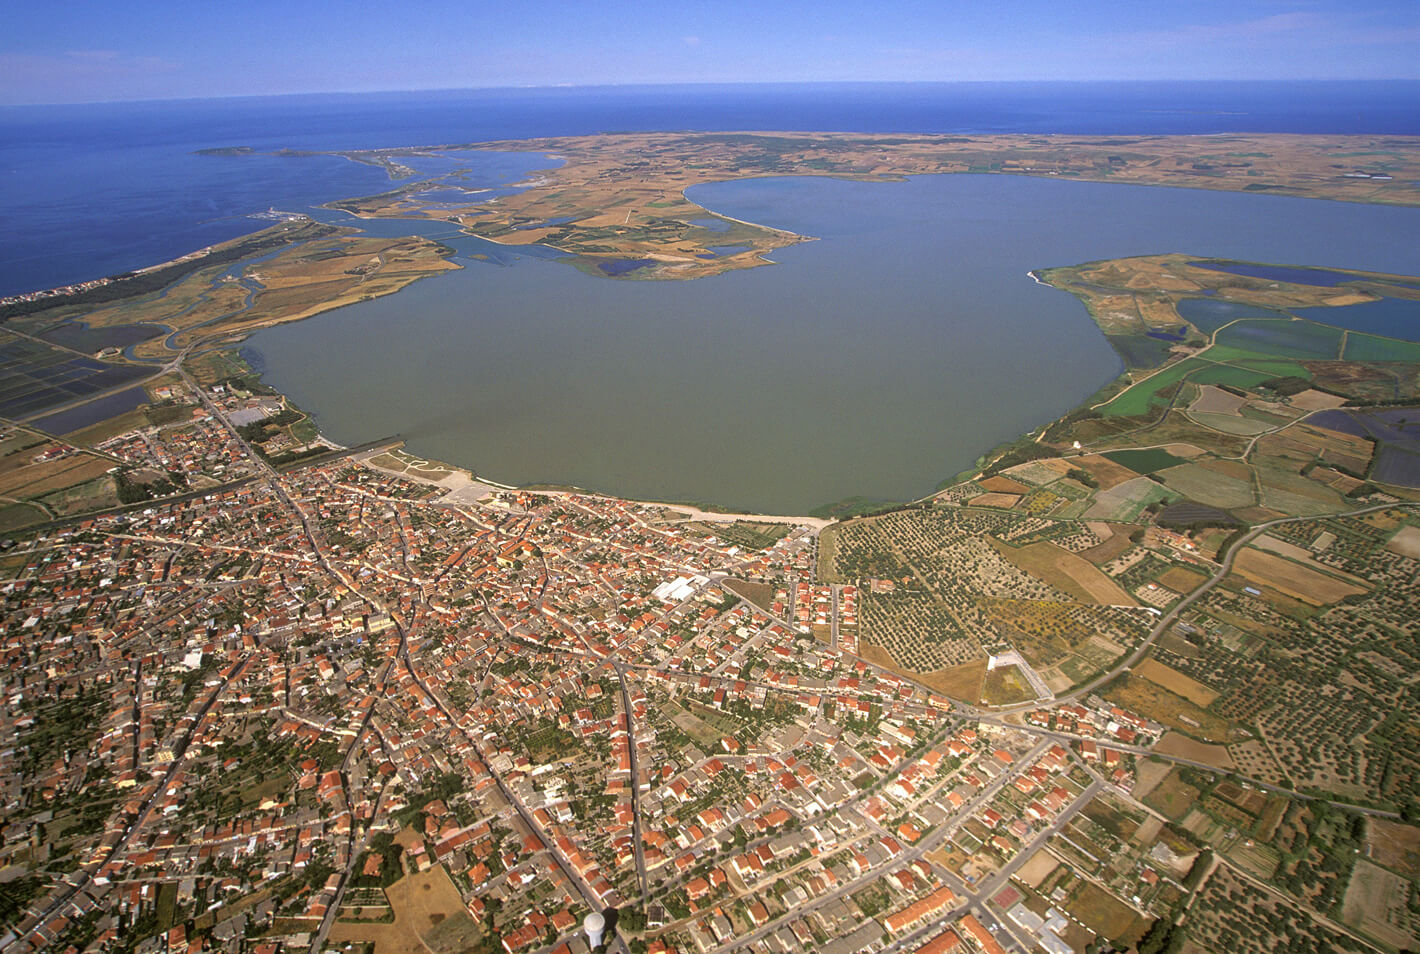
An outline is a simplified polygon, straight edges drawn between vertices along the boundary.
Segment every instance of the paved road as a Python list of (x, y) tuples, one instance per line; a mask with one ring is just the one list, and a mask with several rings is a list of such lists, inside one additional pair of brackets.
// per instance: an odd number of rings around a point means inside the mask
[[(602, 911), (601, 902), (576, 872), (552, 839), (548, 838), (527, 807), (496, 770), (483, 747), (448, 709), (442, 697), (430, 691), (408, 659), (407, 646), (402, 648), (401, 659), (412, 680), (436, 706), (452, 731), (457, 732), (477, 752), (504, 798), (515, 810), (529, 831), (537, 833), (545, 843), (549, 855), (561, 870), (568, 884), (574, 887), (591, 910)], [(623, 954), (631, 954), (624, 940), (619, 933), (609, 937), (610, 949), (618, 949)], [(313, 946), (311, 954), (319, 954)]]
[[(937, 934), (970, 911), (975, 910), (980, 914), (988, 913), (985, 904), (1007, 884), (1011, 876), (1054, 836), (1060, 833), (1079, 812), (1106, 786), (1097, 778), (1048, 826), (1038, 833), (1001, 868), (964, 895), (963, 902), (948, 913), (920, 927), (887, 947), (883, 954), (914, 948)], [(1021, 940), (1009, 925), (1000, 921), (1000, 926), (1025, 950), (1033, 950), (1031, 942)]]
[(637, 747), (635, 743), (635, 720), (630, 700), (624, 664), (613, 658), (611, 662), (617, 673), (620, 685), (623, 710), (626, 716), (631, 777), (630, 781), (632, 806), (634, 849), (636, 867), (641, 892), (640, 903), (644, 906), (648, 892), (648, 883), (645, 862), (641, 820)]

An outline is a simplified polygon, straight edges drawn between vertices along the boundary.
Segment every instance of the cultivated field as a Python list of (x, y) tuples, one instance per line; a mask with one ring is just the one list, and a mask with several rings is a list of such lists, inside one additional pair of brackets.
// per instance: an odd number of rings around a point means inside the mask
[(1399, 876), (1365, 860), (1359, 860), (1356, 864), (1344, 898), (1341, 919), (1349, 926), (1394, 948), (1403, 949), (1411, 948), (1420, 937), (1420, 913), (1412, 910), (1408, 904), (1412, 888), (1410, 884)]
[(1089, 562), (1049, 542), (1040, 542), (1018, 547), (1001, 544), (996, 546), (997, 552), (1017, 567), (1043, 580), (1062, 592), (1083, 602), (1108, 605), (1136, 605), (1136, 601), (1117, 584)]
[(1175, 731), (1165, 733), (1164, 737), (1154, 746), (1154, 750), (1162, 754), (1175, 756), (1215, 766), (1220, 769), (1229, 770), (1236, 767), (1230, 754), (1229, 746), (1205, 743)]
[(1217, 699), (1218, 693), (1184, 674), (1165, 665), (1152, 658), (1147, 658), (1134, 667), (1133, 672), (1190, 701), (1202, 708), (1207, 708)]
[(1420, 881), (1420, 827), (1383, 819), (1372, 819), (1368, 824), (1366, 850), (1369, 857), (1379, 864), (1391, 869), (1412, 880)]
[(1331, 605), (1346, 597), (1367, 592), (1366, 588), (1358, 583), (1348, 582), (1326, 573), (1311, 569), (1272, 553), (1248, 547), (1237, 554), (1234, 564), (1234, 572), (1254, 584), (1270, 588), (1295, 599), (1317, 606)]

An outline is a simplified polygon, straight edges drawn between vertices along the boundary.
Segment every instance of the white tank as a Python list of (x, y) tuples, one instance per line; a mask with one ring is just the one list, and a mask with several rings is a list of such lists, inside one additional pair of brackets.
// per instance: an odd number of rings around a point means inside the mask
[(593, 950), (601, 946), (605, 927), (605, 919), (603, 915), (597, 912), (591, 912), (585, 916), (583, 924), (589, 945)]

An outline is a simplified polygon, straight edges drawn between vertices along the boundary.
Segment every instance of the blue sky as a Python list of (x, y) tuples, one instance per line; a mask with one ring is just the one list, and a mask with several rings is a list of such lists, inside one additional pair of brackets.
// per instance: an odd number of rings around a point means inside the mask
[(322, 92), (616, 83), (1158, 79), (1420, 79), (1420, 0), (1180, 0), (1169, 4), (1135, 0), (889, 0), (684, 3), (565, 0), (362, 2), (252, 1), (232, 5), (161, 0), (50, 0), (9, 6), (0, 45), (0, 103), (45, 103)]

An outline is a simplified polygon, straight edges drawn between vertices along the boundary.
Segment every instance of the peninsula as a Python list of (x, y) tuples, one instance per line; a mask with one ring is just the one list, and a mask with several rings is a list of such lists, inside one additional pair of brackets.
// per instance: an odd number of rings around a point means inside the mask
[[(388, 193), (331, 204), (358, 216), (435, 218), (455, 223), (475, 235), (510, 244), (545, 244), (567, 251), (579, 266), (613, 277), (643, 279), (690, 278), (764, 264), (764, 254), (805, 238), (761, 225), (722, 219), (685, 198), (685, 190), (698, 184), (746, 177), (812, 175), (883, 181), (910, 175), (961, 173), (1043, 176), (1404, 205), (1420, 205), (1420, 137), (1255, 135), (1121, 137), (868, 135), (793, 133), (631, 133), (344, 153), (348, 158), (388, 166), (407, 156), (466, 149), (544, 152), (556, 163), (523, 189), (491, 199), (472, 193), (464, 203), (448, 193), (458, 186), (459, 174), (407, 181)], [(710, 247), (747, 246), (727, 256), (713, 253)], [(439, 188), (437, 201), (420, 195)]]

